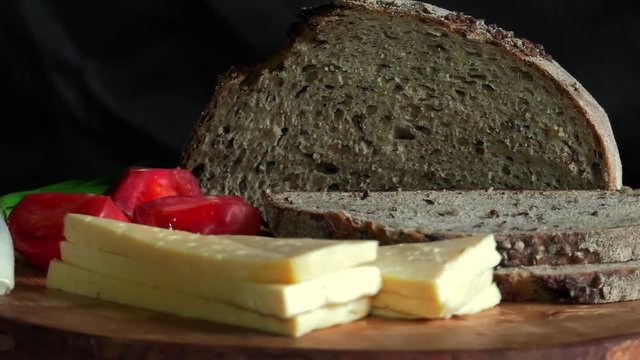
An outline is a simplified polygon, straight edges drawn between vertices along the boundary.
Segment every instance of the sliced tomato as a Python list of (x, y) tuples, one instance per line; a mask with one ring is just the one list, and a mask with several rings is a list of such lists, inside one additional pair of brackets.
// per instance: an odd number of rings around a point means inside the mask
[(137, 205), (159, 198), (170, 196), (198, 196), (202, 194), (198, 181), (189, 171), (180, 168), (170, 169), (146, 168), (132, 168), (127, 171), (114, 185), (107, 193), (112, 198), (115, 203), (127, 216), (131, 217), (134, 209)]
[(181, 230), (204, 234), (219, 235), (223, 234), (246, 235), (257, 235), (260, 230), (260, 215), (256, 209), (237, 196), (202, 196), (196, 197), (173, 196), (156, 199), (139, 205), (134, 209), (133, 221), (142, 224), (172, 229)]
[(69, 213), (78, 213), (128, 222), (128, 218), (113, 202), (109, 197), (103, 195), (63, 193), (50, 192), (27, 195), (18, 202), (11, 212), (7, 221), (13, 240), (15, 250), (36, 267), (46, 270), (50, 261), (55, 258), (60, 260), (60, 248), (59, 244), (64, 238), (63, 230), (64, 222), (64, 216)]

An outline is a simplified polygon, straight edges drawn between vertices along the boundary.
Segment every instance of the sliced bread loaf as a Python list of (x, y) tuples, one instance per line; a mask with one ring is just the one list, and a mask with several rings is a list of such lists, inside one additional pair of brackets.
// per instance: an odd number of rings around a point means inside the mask
[(297, 192), (270, 194), (265, 197), (267, 221), (276, 236), (299, 236), (321, 238), (366, 238), (379, 240), (382, 245), (403, 242), (433, 241), (485, 233), (494, 233), (502, 259), (501, 266), (553, 265), (621, 262), (640, 259), (640, 193), (626, 188), (620, 191), (480, 191), (409, 191), (387, 192)]
[(467, 188), (576, 189), (615, 189), (621, 186), (621, 163), (607, 115), (587, 91), (538, 45), (514, 37), (511, 33), (468, 16), (418, 2), (404, 1), (343, 0), (307, 12), (304, 21), (294, 27), (289, 45), (284, 51), (259, 66), (231, 70), (220, 78), (215, 92), (182, 155), (182, 165), (195, 173), (207, 193), (239, 193), (261, 208), (261, 191), (369, 189), (373, 190)]
[(510, 301), (541, 300), (563, 300), (568, 302), (590, 304), (634, 300), (640, 299), (640, 261), (631, 261), (623, 263), (595, 264), (555, 266), (535, 266), (516, 268), (505, 268), (499, 269), (494, 273), (494, 278), (501, 292), (503, 300)]

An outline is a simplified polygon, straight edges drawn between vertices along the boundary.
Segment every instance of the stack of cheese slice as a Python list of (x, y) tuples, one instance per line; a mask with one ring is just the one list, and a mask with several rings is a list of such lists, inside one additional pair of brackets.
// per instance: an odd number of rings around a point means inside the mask
[(83, 215), (70, 214), (65, 219), (65, 241), (61, 243), (62, 262), (55, 261), (50, 264), (47, 280), (47, 287), (135, 306), (292, 336), (299, 336), (314, 330), (352, 321), (366, 316), (370, 310), (371, 296), (377, 293), (382, 285), (379, 270), (373, 266), (359, 266), (376, 259), (377, 241), (341, 241), (298, 239), (282, 239), (252, 236), (209, 236), (126, 223)]
[(383, 280), (382, 290), (374, 299), (373, 315), (402, 318), (421, 318), (434, 319), (474, 313), (493, 307), (500, 302), (500, 293), (493, 281), (493, 268), (500, 262), (500, 256), (496, 249), (496, 244), (493, 235), (488, 235), (425, 243), (400, 244), (380, 247), (378, 251), (378, 257), (374, 264), (380, 269)]

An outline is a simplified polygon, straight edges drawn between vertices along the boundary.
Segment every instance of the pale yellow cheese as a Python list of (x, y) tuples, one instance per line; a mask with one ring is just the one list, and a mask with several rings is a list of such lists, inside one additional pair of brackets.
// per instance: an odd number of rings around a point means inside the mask
[(381, 280), (378, 268), (371, 266), (363, 266), (340, 270), (308, 281), (294, 284), (274, 284), (256, 283), (238, 280), (230, 281), (212, 277), (206, 272), (180, 271), (146, 261), (133, 259), (96, 250), (79, 244), (62, 241), (61, 246), (61, 255), (64, 262), (81, 268), (129, 282), (146, 285), (174, 292), (183, 292), (228, 303), (260, 313), (286, 318), (318, 308), (328, 304), (344, 303), (363, 297), (375, 295), (381, 287)]
[(400, 294), (408, 297), (442, 299), (450, 295), (458, 296), (455, 292), (461, 283), (465, 283), (477, 275), (497, 265), (501, 258), (496, 249), (496, 245), (493, 235), (471, 237), (424, 243), (411, 243), (383, 246), (378, 249), (378, 258), (372, 263), (380, 269), (383, 280), (383, 291)]
[(182, 271), (205, 272), (212, 277), (267, 283), (295, 283), (308, 280), (343, 269), (350, 268), (374, 260), (376, 256), (377, 242), (361, 240), (330, 240), (288, 239), (251, 236), (206, 236), (180, 231), (127, 223), (84, 215), (70, 214), (65, 217), (64, 235), (68, 241), (110, 253), (121, 255), (134, 259), (143, 260)]
[(379, 308), (385, 308), (402, 313), (414, 315), (423, 318), (447, 318), (459, 313), (462, 308), (466, 306), (476, 298), (481, 292), (490, 287), (493, 281), (493, 269), (488, 269), (479, 275), (460, 283), (460, 286), (456, 288), (451, 287), (449, 292), (444, 296), (439, 298), (427, 297), (409, 297), (404, 295), (383, 290), (376, 295), (373, 300), (373, 306)]
[[(462, 307), (456, 310), (452, 315), (468, 315), (477, 313), (493, 307), (500, 303), (501, 297), (500, 291), (495, 283), (492, 283), (479, 293), (470, 301)], [(378, 307), (374, 305), (371, 312), (372, 315), (381, 317), (403, 319), (429, 319), (434, 317), (423, 316), (395, 311), (388, 308)], [(443, 316), (438, 316), (434, 318), (439, 318)]]
[(329, 305), (286, 319), (264, 315), (217, 301), (205, 299), (201, 297), (131, 283), (69, 265), (58, 261), (51, 261), (47, 277), (47, 286), (52, 289), (58, 289), (77, 294), (179, 315), (189, 317), (245, 327), (253, 328), (274, 333), (297, 337), (317, 329), (350, 322), (366, 316), (370, 309), (370, 298), (357, 299), (343, 304)]
[(373, 264), (379, 267), (383, 280), (383, 286), (380, 293), (374, 299), (374, 306), (425, 318), (447, 318), (457, 313), (471, 302), (476, 295), (492, 283), (493, 269), (499, 262), (501, 258), (496, 249), (496, 244), (493, 235), (487, 235), (425, 243), (413, 243), (384, 246), (379, 248), (377, 260)]
[(478, 296), (462, 307), (454, 315), (465, 315), (474, 314), (485, 310), (493, 307), (499, 304), (501, 300), (501, 294), (499, 289), (497, 285), (494, 283), (487, 288), (478, 294)]

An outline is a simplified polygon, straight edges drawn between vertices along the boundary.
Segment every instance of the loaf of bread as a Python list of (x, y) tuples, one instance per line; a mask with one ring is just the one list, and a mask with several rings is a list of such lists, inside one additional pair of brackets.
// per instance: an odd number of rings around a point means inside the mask
[(586, 90), (539, 46), (477, 19), (418, 2), (402, 1), (344, 0), (306, 12), (304, 20), (293, 28), (289, 45), (279, 54), (258, 66), (232, 69), (220, 78), (214, 95), (195, 128), (180, 162), (197, 176), (206, 193), (237, 193), (262, 208), (261, 192), (269, 191), (377, 190), (514, 188), (519, 189), (618, 189), (621, 185), (620, 159), (607, 115)]
[(382, 245), (404, 242), (434, 241), (493, 232), (502, 258), (501, 266), (554, 265), (620, 262), (640, 259), (640, 193), (626, 189), (619, 191), (574, 190), (570, 191), (509, 191), (505, 190), (362, 192), (293, 192), (266, 195), (266, 217), (275, 236), (329, 238), (366, 238), (379, 240)]

